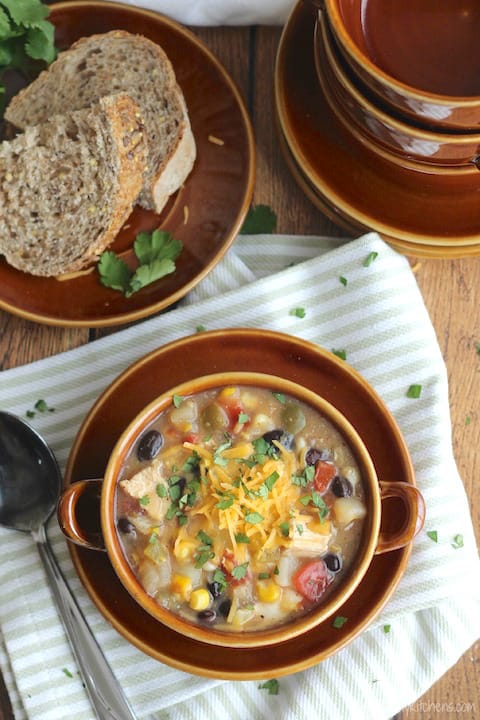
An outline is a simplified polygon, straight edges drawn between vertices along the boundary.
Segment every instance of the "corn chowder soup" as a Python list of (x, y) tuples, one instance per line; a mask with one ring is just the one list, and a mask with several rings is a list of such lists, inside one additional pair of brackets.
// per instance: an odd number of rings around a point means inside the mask
[(360, 473), (352, 452), (336, 428), (316, 410), (293, 398), (258, 387), (228, 386), (185, 397), (173, 396), (173, 404), (156, 418), (139, 439), (122, 470), (116, 492), (116, 522), (124, 553), (145, 591), (161, 605), (189, 621), (224, 631), (246, 631), (265, 630), (293, 620), (320, 604), (343, 577), (355, 557), (366, 512)]

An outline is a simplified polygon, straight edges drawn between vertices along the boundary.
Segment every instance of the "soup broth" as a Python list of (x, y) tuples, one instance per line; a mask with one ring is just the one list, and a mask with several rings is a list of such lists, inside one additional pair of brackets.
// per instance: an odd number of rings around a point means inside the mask
[(218, 630), (234, 632), (264, 630), (291, 621), (323, 602), (348, 571), (360, 544), (366, 509), (360, 469), (350, 448), (332, 423), (305, 403), (266, 389), (247, 386), (228, 386), (173, 399), (173, 404), (156, 418), (138, 440), (121, 471), (116, 493), (116, 524), (124, 552), (142, 587), (161, 605), (195, 623), (211, 626)]

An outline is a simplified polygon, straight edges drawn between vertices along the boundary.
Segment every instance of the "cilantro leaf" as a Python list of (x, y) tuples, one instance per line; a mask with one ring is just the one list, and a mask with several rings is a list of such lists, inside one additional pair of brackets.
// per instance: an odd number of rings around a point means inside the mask
[(248, 561), (244, 563), (236, 566), (232, 569), (231, 574), (234, 579), (238, 580), (242, 579), (246, 576), (249, 563), (248, 562)]
[(175, 270), (175, 264), (171, 259), (165, 258), (163, 259), (157, 259), (147, 265), (140, 265), (130, 279), (130, 288), (126, 293), (126, 297), (130, 297), (133, 293), (163, 277), (174, 272)]
[(271, 679), (259, 685), (258, 684), (258, 689), (267, 690), (269, 695), (279, 695), (279, 681), (276, 679)]
[(38, 26), (28, 29), (26, 36), (25, 51), (29, 57), (38, 60), (44, 60), (47, 64), (52, 63), (56, 56), (54, 44), (54, 30), (53, 25), (46, 21), (42, 21)]
[(97, 266), (102, 284), (113, 289), (126, 293), (129, 287), (131, 272), (125, 262), (121, 259), (112, 251), (106, 250), (101, 256)]
[(182, 249), (182, 243), (174, 238), (169, 232), (163, 231), (156, 229), (152, 233), (142, 232), (137, 235), (134, 244), (134, 252), (140, 264), (142, 265), (151, 263), (159, 258), (165, 258), (173, 261), (177, 258)]
[(422, 390), (422, 385), (420, 384), (414, 384), (410, 385), (405, 395), (409, 398), (416, 399), (420, 398)]
[(26, 28), (38, 26), (49, 14), (50, 10), (39, 0), (1, 0), (2, 5), (8, 12), (13, 21), (17, 25), (21, 25)]
[(243, 225), (240, 231), (240, 234), (269, 234), (273, 232), (276, 226), (277, 219), (275, 214), (269, 206), (260, 204), (259, 205), (251, 207), (248, 212)]
[(176, 267), (174, 261), (180, 253), (183, 246), (181, 241), (175, 239), (167, 232), (156, 230), (151, 233), (142, 232), (137, 235), (134, 244), (134, 252), (139, 264), (134, 273), (129, 269), (125, 262), (112, 251), (105, 251), (101, 256), (97, 267), (102, 284), (115, 290), (122, 291), (127, 298), (144, 287), (175, 271)]

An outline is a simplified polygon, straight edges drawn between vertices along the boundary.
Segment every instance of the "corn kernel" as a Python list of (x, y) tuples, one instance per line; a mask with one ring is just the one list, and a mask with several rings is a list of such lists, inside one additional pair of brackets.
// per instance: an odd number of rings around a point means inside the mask
[(192, 582), (189, 576), (173, 573), (171, 580), (171, 588), (172, 592), (176, 593), (184, 600), (189, 601), (192, 591)]
[(206, 609), (210, 606), (211, 598), (210, 593), (204, 588), (200, 588), (193, 590), (190, 597), (189, 604), (192, 609), (196, 611), (201, 611)]
[(277, 601), (280, 597), (281, 593), (281, 589), (278, 584), (271, 580), (265, 581), (259, 581), (257, 584), (257, 592), (259, 600), (263, 602), (268, 602), (272, 603)]
[(181, 562), (189, 561), (193, 556), (193, 554), (197, 546), (197, 544), (192, 541), (188, 540), (181, 540), (175, 544), (174, 551), (174, 557)]
[(219, 398), (228, 398), (233, 396), (237, 394), (237, 388), (233, 387), (226, 387), (222, 389), (222, 390), (219, 394)]

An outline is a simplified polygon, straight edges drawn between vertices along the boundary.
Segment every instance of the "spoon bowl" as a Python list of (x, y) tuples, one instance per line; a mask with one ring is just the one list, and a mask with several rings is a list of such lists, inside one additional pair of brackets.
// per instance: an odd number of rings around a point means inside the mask
[(13, 530), (30, 532), (38, 550), (72, 649), (79, 666), (85, 686), (98, 720), (134, 720), (134, 714), (88, 625), (62, 573), (48, 540), (46, 524), (56, 508), (62, 487), (62, 476), (54, 454), (46, 442), (27, 422), (12, 414), (0, 410), (0, 525)]
[(0, 526), (31, 533), (36, 530), (49, 519), (55, 509), (62, 485), (61, 473), (54, 454), (39, 434), (29, 425), (17, 417), (6, 412), (0, 412)]

